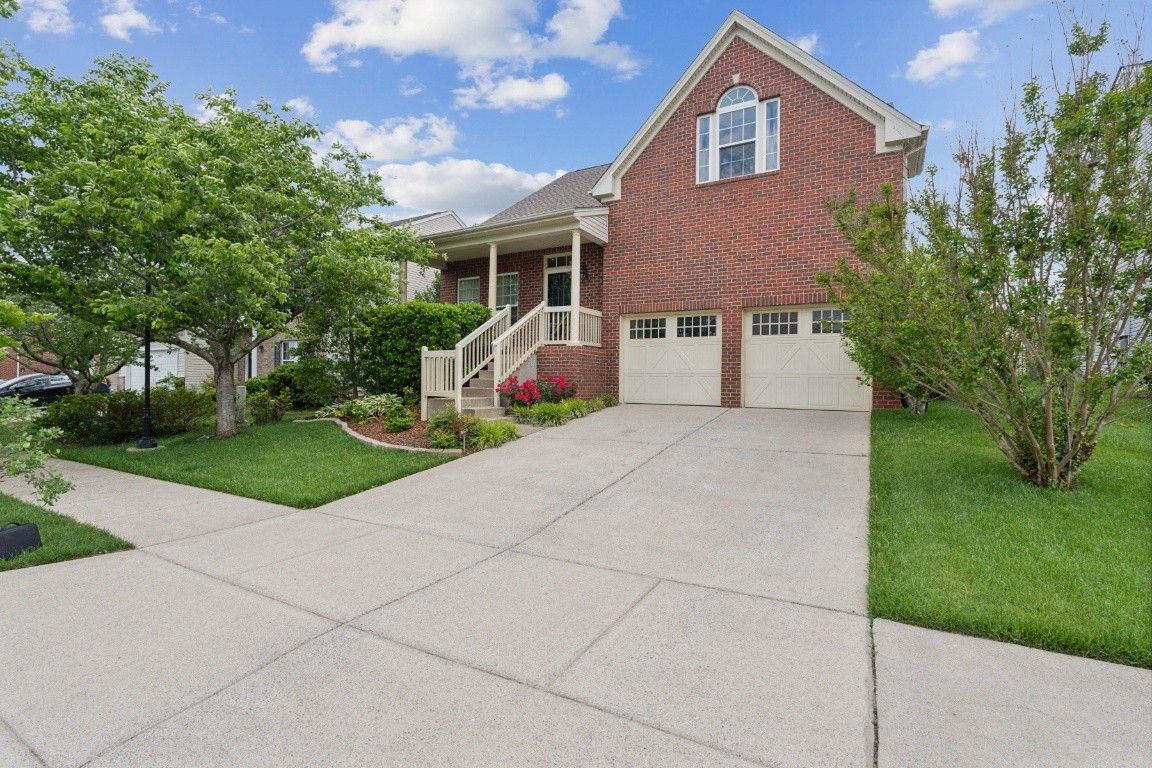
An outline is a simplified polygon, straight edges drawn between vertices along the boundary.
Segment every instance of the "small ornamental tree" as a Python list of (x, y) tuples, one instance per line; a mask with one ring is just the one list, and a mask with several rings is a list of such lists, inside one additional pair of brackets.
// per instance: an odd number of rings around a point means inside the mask
[(130, 335), (63, 315), (54, 316), (37, 314), (19, 330), (19, 347), (25, 356), (42, 364), (54, 367), (69, 377), (77, 394), (92, 392), (104, 379), (141, 358), (141, 346), (139, 340)]
[(166, 88), (143, 62), (116, 56), (100, 59), (81, 81), (36, 67), (12, 50), (0, 62), (4, 82), (0, 102), (0, 268), (12, 291), (90, 322), (140, 336), (147, 325), (156, 340), (179, 346), (212, 364), (217, 395), (217, 437), (236, 434), (234, 367), (254, 348), (311, 312), (337, 313), (338, 306), (372, 302), (391, 282), (397, 260), (425, 262), (429, 250), (411, 231), (390, 229), (371, 212), (389, 204), (379, 175), (364, 166), (365, 156), (339, 146), (319, 157), (314, 148), (320, 131), (263, 101), (246, 110), (229, 93), (201, 98), (210, 119), (199, 120), (166, 96)]
[(871, 375), (903, 387), (907, 382), (944, 395), (974, 413), (1021, 477), (1039, 486), (1070, 490), (1096, 446), (1103, 428), (1152, 371), (1148, 318), (1152, 313), (1152, 152), (1148, 146), (1152, 111), (1152, 67), (1126, 68), (1127, 78), (1112, 88), (1112, 76), (1092, 71), (1091, 58), (1107, 42), (1106, 26), (1093, 35), (1075, 24), (1068, 49), (1074, 61), (1071, 82), (1049, 95), (1036, 79), (1024, 85), (1020, 123), (1009, 119), (1003, 138), (984, 147), (975, 139), (961, 146), (955, 156), (961, 175), (960, 192), (952, 198), (938, 190), (931, 172), (926, 186), (903, 205), (889, 188), (881, 199), (860, 208), (852, 196), (832, 206), (839, 226), (853, 243), (859, 266), (845, 260), (825, 280), (852, 316), (844, 328), (850, 355)]

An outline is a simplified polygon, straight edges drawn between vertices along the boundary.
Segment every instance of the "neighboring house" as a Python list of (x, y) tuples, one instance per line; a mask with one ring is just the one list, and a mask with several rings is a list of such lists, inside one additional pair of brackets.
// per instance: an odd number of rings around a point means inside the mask
[[(183, 379), (187, 387), (194, 388), (214, 378), (211, 365), (200, 357), (178, 347), (155, 342), (151, 346), (151, 383), (154, 385), (166, 376)], [(108, 378), (113, 391), (124, 390), (142, 391), (144, 387), (144, 367), (142, 363), (124, 366), (120, 371)]]
[[(1148, 336), (1146, 330), (1149, 322), (1149, 317), (1131, 317), (1126, 319), (1120, 340), (1123, 348), (1126, 349), (1133, 343)], [(1119, 89), (1125, 89), (1135, 84), (1137, 79), (1148, 67), (1152, 66), (1152, 61), (1124, 66), (1119, 70), (1113, 87)], [(1152, 157), (1152, 116), (1146, 118), (1142, 127), (1140, 142), (1141, 150), (1145, 158)]]
[(0, 362), (0, 381), (7, 381), (28, 373), (53, 373), (58, 372), (56, 368), (44, 365), (28, 358), (14, 348), (6, 348)]
[[(390, 222), (390, 226), (397, 227), (407, 225), (421, 235), (427, 237), (462, 228), (466, 225), (454, 211), (440, 211)], [(399, 279), (404, 301), (411, 301), (422, 292), (430, 288), (439, 272), (435, 267), (421, 265), (405, 260), (399, 270)]]
[(496, 382), (534, 361), (536, 372), (575, 378), (582, 394), (615, 393), (623, 402), (856, 410), (898, 405), (895, 393), (860, 385), (857, 368), (842, 350), (837, 321), (843, 319), (814, 277), (852, 253), (824, 204), (854, 189), (866, 200), (889, 182), (899, 195), (923, 165), (928, 129), (743, 14), (734, 11), (612, 163), (569, 173), (479, 225), (437, 235), (433, 245), (442, 258), (442, 302), (477, 301), (501, 309), (490, 323), (452, 351), (429, 351), (423, 361), (423, 396), (454, 398), (465, 409), (491, 400), (487, 374), (465, 387), (476, 372), (491, 367)]

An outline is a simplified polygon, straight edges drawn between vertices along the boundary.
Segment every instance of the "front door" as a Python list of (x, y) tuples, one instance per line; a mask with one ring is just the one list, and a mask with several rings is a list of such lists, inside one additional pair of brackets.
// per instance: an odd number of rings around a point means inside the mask
[(572, 279), (571, 270), (551, 272), (547, 273), (547, 307), (571, 307), (571, 287)]

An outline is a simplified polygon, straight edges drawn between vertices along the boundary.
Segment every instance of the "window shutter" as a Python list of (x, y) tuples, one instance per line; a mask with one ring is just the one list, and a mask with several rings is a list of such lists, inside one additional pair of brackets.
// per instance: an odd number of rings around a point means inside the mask
[(274, 346), (274, 367), (279, 367), (281, 360), (281, 344), (277, 342)]

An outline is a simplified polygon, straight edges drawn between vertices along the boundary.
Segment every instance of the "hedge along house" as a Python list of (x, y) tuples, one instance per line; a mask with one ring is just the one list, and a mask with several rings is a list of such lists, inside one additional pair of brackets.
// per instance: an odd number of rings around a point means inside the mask
[(492, 320), (451, 350), (425, 352), (423, 395), (455, 399), (463, 408), (491, 403), (491, 386), (533, 359), (538, 373), (575, 378), (584, 396), (609, 391), (625, 402), (851, 410), (895, 405), (894, 393), (860, 384), (858, 367), (845, 355), (838, 332), (843, 319), (815, 278), (852, 252), (824, 204), (854, 189), (866, 200), (889, 182), (897, 191), (922, 170), (928, 130), (743, 14), (734, 11), (612, 164), (571, 172), (481, 224), (437, 236), (434, 244), (442, 259), (441, 301), (480, 301), (496, 310)]

